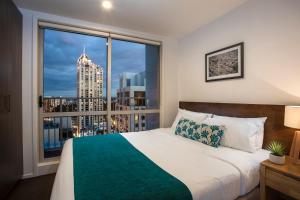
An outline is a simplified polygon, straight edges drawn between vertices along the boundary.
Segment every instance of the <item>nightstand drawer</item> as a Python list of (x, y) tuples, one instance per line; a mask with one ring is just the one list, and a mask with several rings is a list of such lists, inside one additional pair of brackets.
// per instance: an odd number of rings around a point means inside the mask
[(268, 186), (272, 188), (288, 195), (297, 199), (300, 199), (300, 180), (297, 180), (287, 176), (281, 173), (279, 173), (268, 168), (266, 168), (265, 181), (266, 186)]

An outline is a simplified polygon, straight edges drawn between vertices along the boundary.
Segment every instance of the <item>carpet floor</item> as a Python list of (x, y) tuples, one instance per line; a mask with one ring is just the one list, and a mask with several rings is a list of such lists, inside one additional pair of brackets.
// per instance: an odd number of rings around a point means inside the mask
[(7, 199), (10, 200), (49, 200), (50, 198), (52, 187), (54, 182), (55, 174), (49, 174), (51, 175), (46, 175), (27, 179), (21, 180), (18, 182), (12, 191), (9, 195)]
[[(8, 197), (7, 200), (49, 200), (51, 195), (52, 187), (54, 182), (55, 174), (49, 174), (51, 175), (46, 175), (28, 179), (20, 180), (16, 185)], [(269, 192), (267, 193), (269, 194), (267, 199), (270, 200), (293, 200), (292, 198), (285, 196), (284, 196), (278, 192), (275, 191), (268, 188)], [(249, 198), (240, 198), (243, 199), (256, 199), (254, 196), (254, 198), (249, 196)], [(259, 193), (257, 195), (256, 194), (258, 200), (259, 198)], [(258, 192), (260, 191), (257, 187)]]

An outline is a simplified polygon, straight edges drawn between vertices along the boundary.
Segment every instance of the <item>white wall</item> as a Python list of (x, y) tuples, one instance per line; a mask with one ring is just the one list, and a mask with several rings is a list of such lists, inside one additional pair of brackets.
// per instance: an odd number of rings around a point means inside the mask
[[(277, 104), (300, 104), (300, 0), (249, 0), (248, 2), (230, 13), (218, 19), (212, 23), (180, 39), (179, 44), (179, 68), (178, 73), (179, 99), (189, 101), (220, 102), (254, 103)], [(245, 42), (245, 78), (238, 80), (230, 80), (205, 83), (205, 53), (213, 51), (242, 41)]]
[(163, 127), (171, 127), (172, 124), (174, 120), (178, 110), (178, 82), (177, 78), (178, 78), (177, 74), (178, 60), (178, 45), (177, 40), (172, 39), (168, 39), (163, 45), (165, 49), (165, 51), (162, 56), (166, 63), (163, 64), (162, 84), (163, 86), (162, 91), (162, 95), (163, 113)]
[(86, 27), (95, 29), (145, 38), (155, 40), (162, 41), (162, 66), (161, 109), (161, 126), (164, 127), (170, 126), (171, 122), (175, 116), (178, 105), (177, 84), (177, 64), (176, 60), (177, 56), (177, 40), (160, 36), (147, 34), (119, 28), (97, 24), (79, 20), (52, 15), (44, 13), (36, 12), (24, 9), (20, 9), (23, 15), (23, 72), (22, 76), (23, 92), (22, 96), (23, 106), (23, 141), (24, 173), (23, 177), (25, 178), (48, 173), (56, 169), (58, 162), (39, 163), (38, 146), (38, 111), (37, 102), (38, 94), (37, 89), (38, 85), (37, 46), (37, 21), (40, 19), (60, 23)]
[[(296, 0), (249, 0), (246, 4), (200, 29), (180, 39), (168, 38), (88, 22), (26, 10), (22, 10), (23, 17), (23, 123), (24, 177), (42, 174), (52, 170), (51, 164), (38, 162), (37, 97), (37, 86), (36, 23), (39, 18), (52, 21), (89, 27), (97, 29), (163, 41), (162, 79), (161, 116), (162, 127), (170, 126), (177, 112), (178, 100), (195, 101), (280, 104), (300, 104), (300, 98), (300, 43), (300, 1)], [(237, 43), (241, 41), (245, 42), (245, 79), (205, 83), (204, 67), (205, 53)]]

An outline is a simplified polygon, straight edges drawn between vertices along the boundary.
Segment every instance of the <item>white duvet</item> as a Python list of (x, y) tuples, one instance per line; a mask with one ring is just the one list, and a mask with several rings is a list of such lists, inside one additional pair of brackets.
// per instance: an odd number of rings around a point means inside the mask
[[(268, 151), (260, 150), (255, 153), (249, 153), (225, 147), (214, 148), (204, 144), (172, 134), (171, 129), (157, 129), (149, 131), (128, 133), (122, 134), (132, 145), (163, 169), (184, 183), (189, 188), (194, 200), (215, 200), (222, 199), (227, 200), (232, 200), (247, 193), (259, 184), (259, 174), (260, 162), (268, 158)], [(73, 175), (73, 169), (72, 140), (68, 140), (64, 146), (60, 162), (53, 187), (51, 197), (52, 200), (74, 200)]]

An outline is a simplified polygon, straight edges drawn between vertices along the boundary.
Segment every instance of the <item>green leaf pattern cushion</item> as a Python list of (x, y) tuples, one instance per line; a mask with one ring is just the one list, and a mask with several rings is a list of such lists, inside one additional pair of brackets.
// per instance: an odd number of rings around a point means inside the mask
[(213, 147), (217, 147), (220, 145), (220, 141), (222, 137), (224, 134), (225, 127), (224, 126), (203, 124), (187, 119), (183, 118), (181, 119), (180, 119), (176, 127), (175, 134), (178, 135), (194, 140), (198, 141), (205, 144), (209, 145)]

